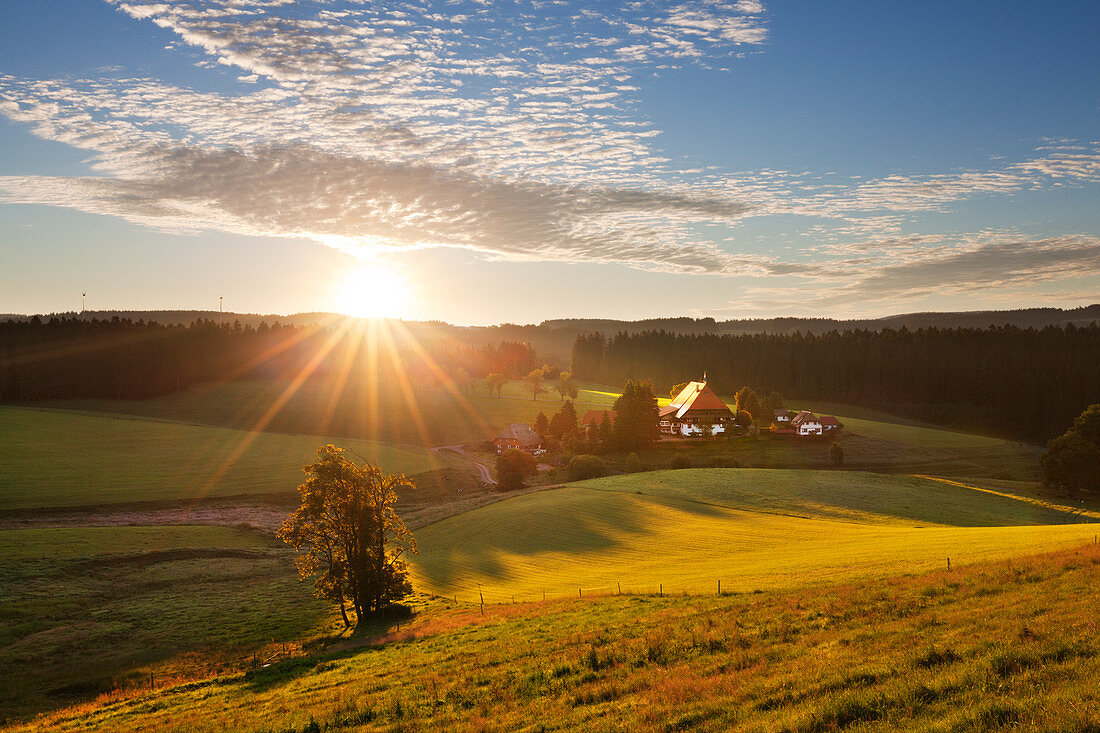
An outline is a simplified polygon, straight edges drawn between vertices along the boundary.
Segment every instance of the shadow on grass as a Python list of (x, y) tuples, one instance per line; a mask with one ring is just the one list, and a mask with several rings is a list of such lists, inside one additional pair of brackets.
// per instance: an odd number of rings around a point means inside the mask
[(338, 662), (358, 655), (372, 649), (382, 648), (380, 644), (375, 641), (398, 629), (414, 617), (412, 609), (404, 604), (392, 604), (378, 616), (366, 618), (354, 628), (322, 640), (308, 649), (308, 656), (286, 659), (247, 671), (244, 675), (244, 684), (252, 692), (264, 692), (286, 684), (306, 675), (322, 673), (336, 668)]
[(670, 509), (699, 516), (718, 517), (726, 515), (729, 510), (718, 505), (683, 498), (621, 492), (603, 492), (581, 487), (568, 486), (561, 489), (518, 496), (443, 521), (421, 531), (420, 554), (414, 561), (419, 570), (440, 586), (450, 586), (455, 579), (471, 573), (498, 581), (512, 579), (518, 570), (504, 561), (503, 555), (532, 557), (549, 553), (567, 553), (578, 562), (596, 561), (606, 553), (625, 545), (625, 535), (640, 537), (656, 533), (654, 508)]

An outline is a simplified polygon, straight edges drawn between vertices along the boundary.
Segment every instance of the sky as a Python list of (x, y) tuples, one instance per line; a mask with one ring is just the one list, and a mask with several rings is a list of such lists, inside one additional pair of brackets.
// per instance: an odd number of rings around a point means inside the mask
[(782, 316), (865, 317), (915, 311), (1071, 307), (1100, 302), (1100, 3), (844, 3), (706, 0), (675, 2), (268, 0), (0, 0), (0, 313), (45, 313), (89, 309), (213, 309), (265, 313), (330, 311), (483, 324), (565, 317), (638, 318), (690, 315), (722, 319)]

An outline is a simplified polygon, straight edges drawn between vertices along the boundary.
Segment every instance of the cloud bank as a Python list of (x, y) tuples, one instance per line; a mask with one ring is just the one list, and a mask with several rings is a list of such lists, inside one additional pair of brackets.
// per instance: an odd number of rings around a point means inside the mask
[[(229, 67), (239, 72), (237, 93), (201, 91), (144, 77), (25, 79), (0, 74), (0, 112), (42, 137), (90, 151), (95, 175), (80, 177), (0, 176), (0, 201), (73, 207), (173, 231), (222, 230), (262, 236), (306, 238), (354, 253), (392, 253), (432, 247), (462, 247), (488, 258), (539, 261), (606, 262), (670, 272), (786, 278), (817, 286), (821, 305), (882, 292), (919, 294), (934, 286), (963, 289), (1100, 273), (1095, 236), (1036, 238), (1005, 231), (932, 236), (907, 233), (904, 224), (915, 213), (941, 211), (970, 198), (1100, 182), (1100, 145), (1050, 140), (1026, 160), (952, 173), (856, 180), (781, 171), (724, 174), (679, 168), (662, 155), (653, 126), (637, 111), (645, 77), (679, 67), (720, 68), (767, 46), (768, 12), (757, 0), (696, 0), (675, 4), (644, 0), (609, 5), (572, 1), (341, 3), (280, 0), (106, 0), (124, 18), (157, 26), (174, 35), (166, 53), (198, 53), (200, 68)], [(751, 252), (705, 229), (736, 230), (746, 219), (771, 216), (803, 217), (810, 242), (796, 255)]]

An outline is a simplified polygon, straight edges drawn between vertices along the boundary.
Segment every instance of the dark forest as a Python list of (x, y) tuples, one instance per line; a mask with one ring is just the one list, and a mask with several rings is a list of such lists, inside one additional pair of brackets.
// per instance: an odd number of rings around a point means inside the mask
[(1067, 424), (1088, 405), (1100, 401), (1100, 328), (1095, 323), (1085, 326), (1022, 328), (1011, 326), (989, 328), (856, 330), (821, 334), (767, 334), (735, 335), (679, 334), (657, 331), (634, 334), (621, 333), (609, 339), (597, 334), (578, 337), (573, 350), (572, 369), (578, 379), (621, 385), (627, 378), (652, 380), (660, 390), (705, 374), (718, 393), (729, 395), (747, 384), (761, 395), (774, 390), (788, 397), (865, 406), (900, 416), (1012, 439), (1042, 442), (1062, 432)]

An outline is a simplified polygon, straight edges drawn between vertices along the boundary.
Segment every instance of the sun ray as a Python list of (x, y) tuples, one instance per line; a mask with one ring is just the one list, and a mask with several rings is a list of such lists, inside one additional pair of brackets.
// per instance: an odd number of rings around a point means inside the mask
[(202, 488), (203, 494), (212, 489), (216, 484), (244, 453), (264, 430), (324, 360), (351, 326), (346, 321), (337, 327), (309, 362), (305, 365), (253, 426), (247, 431), (237, 446), (212, 474)]
[(401, 322), (396, 322), (392, 325), (419, 358), (445, 387), (463, 410), (472, 420), (477, 428), (484, 434), (492, 433), (492, 428), (477, 409), (459, 389), (450, 376), (427, 351), (410, 331)]
[(380, 334), (384, 342), (385, 349), (390, 359), (396, 377), (410, 415), (421, 438), (422, 445), (429, 448), (434, 442), (425, 422), (415, 395), (404, 366), (401, 362), (390, 328), (389, 322), (380, 322)]

